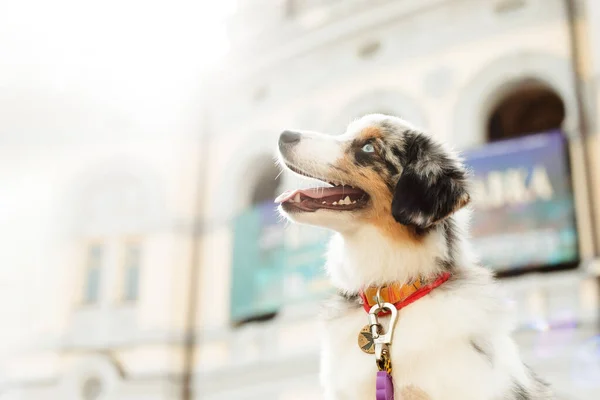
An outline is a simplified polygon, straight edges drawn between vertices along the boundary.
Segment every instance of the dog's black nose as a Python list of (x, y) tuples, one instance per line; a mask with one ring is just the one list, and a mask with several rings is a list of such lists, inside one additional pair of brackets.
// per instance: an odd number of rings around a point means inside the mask
[(300, 134), (296, 132), (286, 130), (281, 133), (279, 140), (279, 146), (287, 145), (291, 145), (295, 144), (299, 142), (301, 138)]

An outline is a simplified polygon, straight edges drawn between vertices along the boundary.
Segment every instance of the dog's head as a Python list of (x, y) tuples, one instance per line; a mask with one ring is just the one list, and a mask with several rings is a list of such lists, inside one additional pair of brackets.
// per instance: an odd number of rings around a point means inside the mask
[(344, 134), (337, 136), (301, 131), (284, 131), (279, 138), (279, 150), (282, 164), (297, 174), (317, 179), (328, 184), (323, 187), (290, 191), (279, 196), (276, 201), (280, 203), (280, 210), (293, 221), (330, 228), (343, 233), (355, 229), (363, 224), (373, 224), (388, 234), (394, 235), (424, 232), (470, 202), (466, 183), (466, 170), (457, 158), (429, 135), (416, 130), (400, 118), (373, 113), (350, 124)]

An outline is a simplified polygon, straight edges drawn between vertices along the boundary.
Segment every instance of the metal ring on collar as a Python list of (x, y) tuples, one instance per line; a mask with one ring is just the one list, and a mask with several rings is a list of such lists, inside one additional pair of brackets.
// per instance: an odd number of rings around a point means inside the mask
[(379, 286), (377, 291), (376, 298), (377, 303), (380, 309), (381, 307), (382, 309), (382, 305), (383, 301), (381, 297), (381, 286)]

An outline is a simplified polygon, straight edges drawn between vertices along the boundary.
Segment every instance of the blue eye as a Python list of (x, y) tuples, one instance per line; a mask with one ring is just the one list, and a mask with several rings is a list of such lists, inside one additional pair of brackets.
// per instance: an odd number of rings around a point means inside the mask
[(362, 152), (363, 151), (367, 153), (373, 153), (375, 150), (374, 146), (372, 144), (368, 143), (369, 144), (365, 144), (362, 148)]

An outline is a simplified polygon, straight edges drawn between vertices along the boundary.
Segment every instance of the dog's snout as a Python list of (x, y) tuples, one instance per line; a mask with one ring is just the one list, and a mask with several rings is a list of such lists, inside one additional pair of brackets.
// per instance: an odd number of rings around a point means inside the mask
[(279, 140), (279, 145), (280, 147), (286, 145), (293, 145), (299, 142), (301, 138), (300, 134), (296, 132), (286, 130), (281, 133)]

